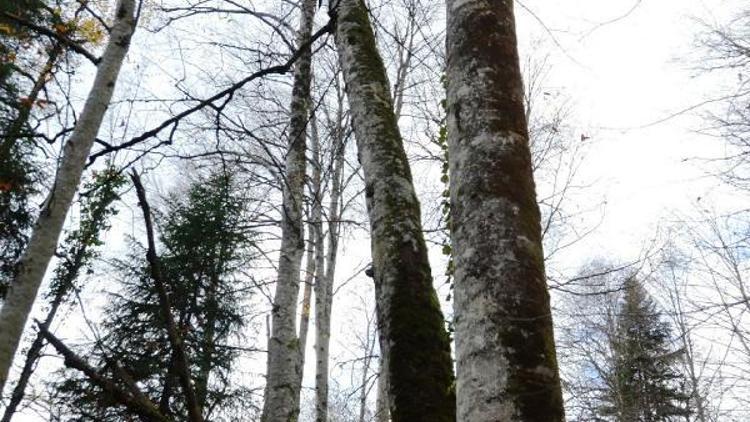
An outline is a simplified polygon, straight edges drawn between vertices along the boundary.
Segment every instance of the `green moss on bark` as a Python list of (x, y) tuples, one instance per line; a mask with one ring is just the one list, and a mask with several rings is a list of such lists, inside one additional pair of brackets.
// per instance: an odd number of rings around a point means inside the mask
[(455, 418), (455, 402), (450, 345), (438, 299), (433, 287), (426, 247), (421, 230), (420, 209), (413, 187), (411, 174), (394, 112), (384, 65), (376, 47), (375, 40), (365, 5), (361, 0), (342, 0), (338, 9), (338, 26), (336, 40), (340, 55), (366, 184), (365, 190), (370, 218), (378, 311), (382, 335), (381, 344), (388, 357), (389, 390), (392, 421), (397, 422), (453, 422)]

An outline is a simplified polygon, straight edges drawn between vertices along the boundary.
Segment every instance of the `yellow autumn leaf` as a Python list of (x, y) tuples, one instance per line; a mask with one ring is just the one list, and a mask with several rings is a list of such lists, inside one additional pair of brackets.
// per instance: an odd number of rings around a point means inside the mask
[(98, 21), (92, 18), (88, 18), (83, 20), (78, 24), (77, 29), (78, 34), (84, 38), (88, 42), (92, 44), (97, 45), (101, 43), (105, 37), (105, 33)]
[(5, 33), (9, 35), (12, 35), (14, 31), (13, 32), (13, 28), (6, 24), (0, 24), (0, 32)]

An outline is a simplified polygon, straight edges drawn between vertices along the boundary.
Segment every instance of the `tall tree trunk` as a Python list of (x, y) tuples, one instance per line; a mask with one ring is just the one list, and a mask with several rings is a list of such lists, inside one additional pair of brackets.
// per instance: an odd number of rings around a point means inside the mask
[[(328, 211), (328, 245), (326, 254), (323, 258), (323, 235), (321, 223), (318, 241), (320, 246), (320, 251), (317, 255), (319, 270), (316, 274), (316, 374), (315, 378), (316, 386), (316, 422), (328, 422), (328, 396), (329, 352), (333, 286), (336, 265), (341, 211), (340, 200), (343, 188), (344, 138), (342, 103), (340, 100), (337, 115), (337, 124), (331, 160), (333, 164), (333, 173), (331, 177), (331, 193)], [(325, 272), (323, 269), (325, 261)]]
[[(328, 359), (328, 347), (330, 336), (330, 302), (328, 284), (329, 280), (326, 268), (326, 260), (322, 219), (322, 195), (317, 195), (313, 216), (314, 233), (316, 270), (315, 277), (316, 341), (316, 374), (315, 378), (316, 388), (316, 420), (327, 421)], [(313, 180), (317, 177), (318, 187), (320, 183), (320, 172), (322, 168), (319, 139), (315, 135), (313, 143), (313, 156), (317, 170)], [(328, 213), (335, 213), (334, 208), (330, 208)], [(333, 246), (329, 244), (329, 257)], [(334, 173), (334, 189), (337, 176)], [(328, 264), (329, 271), (332, 263), (329, 259)]]
[(447, 4), (447, 78), (448, 82), (447, 111), (450, 175), (452, 244), (454, 261), (457, 380), (457, 422), (505, 421), (544, 422), (564, 421), (564, 417), (541, 241), (540, 214), (536, 201), (524, 105), (523, 87), (518, 58), (512, 0), (466, 1), (449, 0)]
[(335, 39), (348, 94), (353, 124), (365, 180), (365, 194), (370, 222), (374, 275), (381, 335), (381, 349), (388, 360), (389, 385), (391, 416), (395, 422), (453, 421), (455, 416), (452, 367), (449, 341), (438, 299), (433, 287), (426, 246), (423, 237), (419, 204), (414, 189), (409, 165), (394, 113), (390, 89), (382, 60), (378, 52), (367, 9), (362, 0), (343, 0), (339, 3)]
[(300, 391), (303, 378), (310, 318), (313, 285), (319, 272), (323, 271), (323, 262), (318, 262), (317, 256), (323, 256), (323, 242), (317, 239), (322, 237), (322, 196), (323, 192), (322, 181), (322, 166), (320, 160), (320, 144), (315, 116), (313, 114), (310, 118), (311, 134), (311, 148), (313, 167), (310, 189), (312, 201), (309, 214), (308, 233), (308, 240), (302, 306), (299, 329), (299, 364), (301, 369), (298, 378), (299, 387)]
[(78, 186), (88, 156), (112, 96), (118, 75), (135, 29), (135, 0), (120, 0), (117, 5), (115, 19), (108, 42), (98, 66), (93, 85), (72, 135), (66, 144), (53, 187), (34, 227), (33, 233), (26, 250), (19, 263), (19, 271), (10, 288), (5, 302), (0, 310), (0, 336), (3, 340), (0, 344), (0, 392), (4, 386), (27, 319), (58, 241), (67, 214)]
[[(305, 249), (302, 218), (302, 207), (306, 165), (306, 130), (308, 121), (311, 78), (311, 48), (307, 47), (295, 65), (291, 107), (289, 142), (284, 179), (281, 231), (282, 235), (278, 274), (272, 314), (271, 338), (268, 343), (267, 383), (261, 420), (265, 422), (285, 422), (298, 420), (300, 391), (298, 382), (302, 369), (300, 363), (299, 341), (296, 330), (297, 301), (299, 292), (301, 259)], [(301, 47), (310, 41), (316, 5), (316, 0), (302, 0), (300, 22), (297, 43)]]

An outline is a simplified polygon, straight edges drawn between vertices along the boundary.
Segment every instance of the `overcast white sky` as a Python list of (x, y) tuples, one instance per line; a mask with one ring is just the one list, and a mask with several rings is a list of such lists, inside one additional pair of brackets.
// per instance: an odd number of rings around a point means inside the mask
[[(582, 132), (591, 137), (592, 148), (582, 169), (585, 179), (596, 182), (592, 194), (600, 192), (608, 202), (602, 226), (590, 240), (592, 246), (622, 254), (637, 254), (645, 240), (654, 235), (656, 227), (664, 219), (672, 219), (675, 212), (692, 212), (699, 196), (705, 205), (709, 192), (717, 202), (732, 201), (719, 190), (715, 179), (707, 177), (707, 165), (701, 158), (715, 157), (723, 152), (722, 141), (696, 133), (705, 123), (700, 116), (708, 110), (703, 107), (668, 118), (674, 114), (717, 96), (723, 82), (720, 78), (700, 74), (695, 68), (701, 53), (695, 44), (700, 26), (695, 19), (722, 21), (739, 9), (739, 1), (703, 0), (674, 1), (656, 0), (631, 0), (599, 1), (593, 0), (559, 1), (526, 0), (517, 8), (518, 30), (524, 40), (547, 36), (546, 42), (553, 54), (552, 84), (565, 91), (573, 100), (573, 113)], [(550, 41), (548, 29), (556, 40)]]

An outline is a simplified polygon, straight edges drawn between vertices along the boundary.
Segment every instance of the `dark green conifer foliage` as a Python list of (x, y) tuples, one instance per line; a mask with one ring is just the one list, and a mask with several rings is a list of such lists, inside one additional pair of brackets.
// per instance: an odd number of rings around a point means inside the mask
[(0, 299), (4, 297), (8, 284), (14, 278), (17, 261), (24, 250), (34, 218), (35, 213), (30, 199), (38, 192), (34, 184), (39, 181), (41, 174), (37, 164), (33, 158), (33, 147), (31, 143), (16, 142), (11, 145), (7, 155), (0, 158)]
[[(198, 402), (207, 420), (214, 420), (217, 414), (225, 415), (238, 408), (250, 409), (249, 391), (231, 386), (231, 371), (239, 352), (232, 341), (240, 336), (249, 288), (248, 282), (238, 279), (238, 269), (248, 267), (253, 235), (242, 228), (245, 206), (230, 175), (214, 174), (208, 180), (193, 184), (183, 198), (172, 195), (159, 219), (161, 251), (160, 257), (172, 305), (172, 313), (184, 340)], [(107, 318), (101, 329), (102, 337), (99, 345), (82, 355), (113, 379), (119, 378), (111, 369), (114, 360), (128, 372), (148, 398), (159, 406), (160, 412), (176, 420), (187, 420), (187, 413), (172, 359), (170, 345), (153, 282), (150, 278), (143, 247), (133, 242), (133, 252), (129, 258), (118, 262), (116, 266), (121, 277), (122, 287), (113, 297), (106, 309)], [(69, 372), (65, 380), (57, 385), (60, 405), (65, 407), (71, 421), (114, 421), (131, 420), (133, 416), (77, 373)]]
[(0, 298), (4, 297), (8, 284), (15, 274), (15, 264), (25, 247), (30, 229), (34, 221), (33, 205), (29, 200), (38, 192), (34, 185), (40, 181), (42, 175), (34, 158), (34, 141), (29, 135), (33, 130), (29, 127), (27, 110), (31, 108), (24, 94), (34, 82), (27, 76), (32, 66), (23, 59), (23, 50), (29, 51), (36, 47), (45, 48), (35, 39), (40, 36), (5, 16), (9, 14), (34, 24), (45, 25), (44, 2), (39, 0), (1, 0), (0, 5)]
[(672, 339), (669, 325), (664, 321), (656, 305), (636, 278), (632, 277), (626, 280), (624, 287), (624, 296), (620, 304), (616, 318), (616, 329), (612, 341), (613, 356), (610, 371), (605, 377), (605, 382), (608, 389), (605, 393), (601, 414), (618, 422), (655, 422), (683, 420), (690, 413), (687, 407), (688, 397), (684, 392), (685, 379), (676, 369), (683, 350), (674, 350), (670, 343)]

